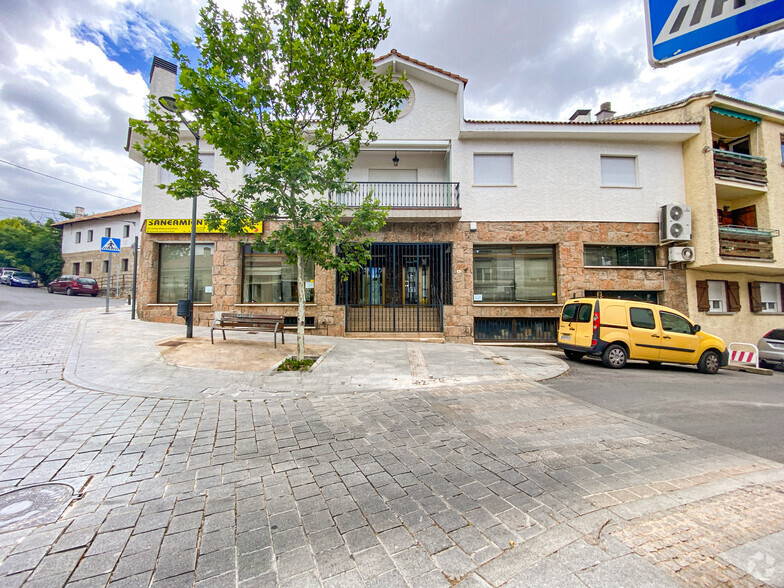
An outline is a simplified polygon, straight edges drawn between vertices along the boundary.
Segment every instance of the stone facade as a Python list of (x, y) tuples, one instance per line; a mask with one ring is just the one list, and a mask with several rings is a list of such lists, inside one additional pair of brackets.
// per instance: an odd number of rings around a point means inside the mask
[[(444, 307), (444, 340), (451, 342), (469, 343), (474, 341), (474, 319), (479, 318), (524, 318), (557, 317), (564, 301), (571, 297), (583, 295), (586, 290), (644, 290), (660, 292), (659, 302), (686, 312), (685, 270), (667, 268), (666, 248), (657, 248), (657, 268), (584, 267), (582, 244), (640, 245), (658, 245), (658, 225), (654, 223), (543, 222), (478, 222), (474, 232), (469, 222), (453, 223), (432, 222), (428, 223), (390, 223), (381, 231), (369, 236), (376, 242), (399, 243), (452, 243), (452, 286), (453, 304)], [(536, 304), (478, 303), (473, 301), (473, 246), (479, 244), (499, 244), (554, 245), (557, 302)], [(241, 239), (221, 234), (199, 234), (197, 243), (214, 243), (212, 303), (195, 305), (194, 324), (208, 327), (217, 311), (247, 312), (296, 316), (297, 304), (241, 304), (242, 267)], [(189, 243), (189, 235), (143, 234), (141, 242), (139, 316), (145, 320), (161, 322), (178, 322), (184, 320), (176, 316), (176, 304), (157, 304), (159, 243)], [(335, 303), (336, 279), (334, 273), (317, 267), (315, 278), (315, 302), (306, 305), (306, 316), (314, 317), (316, 326), (308, 331), (318, 335), (341, 336), (345, 334), (344, 307)], [(271, 231), (278, 225), (273, 222), (267, 225)]]
[[(103, 269), (103, 264), (110, 254), (95, 250), (96, 251), (66, 253), (62, 254), (64, 262), (61, 274), (66, 275), (76, 274), (86, 277), (91, 277), (97, 280), (102, 289), (106, 287), (107, 281), (107, 274)], [(120, 264), (119, 280), (120, 284), (120, 297), (131, 293), (133, 277), (133, 247), (122, 247), (119, 253), (112, 254), (111, 280), (112, 290), (112, 296), (116, 292), (115, 288), (117, 283), (117, 264)], [(122, 259), (128, 259), (127, 271), (122, 270)], [(76, 263), (80, 264), (78, 272), (74, 271)], [(91, 266), (88, 272), (88, 262)]]

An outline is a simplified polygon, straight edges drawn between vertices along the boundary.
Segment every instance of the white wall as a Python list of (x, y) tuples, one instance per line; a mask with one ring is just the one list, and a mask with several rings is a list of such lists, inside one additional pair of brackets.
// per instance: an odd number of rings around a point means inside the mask
[[(464, 140), (453, 145), (453, 181), (459, 181), (464, 221), (509, 221), (513, 220), (552, 221), (578, 220), (620, 222), (657, 222), (659, 206), (669, 203), (685, 202), (682, 155), (680, 143), (636, 143), (554, 140), (524, 140), (504, 141)], [(484, 187), (473, 185), (473, 153), (513, 153), (514, 186)], [(601, 186), (600, 155), (633, 155), (637, 157), (639, 188), (607, 188)]]

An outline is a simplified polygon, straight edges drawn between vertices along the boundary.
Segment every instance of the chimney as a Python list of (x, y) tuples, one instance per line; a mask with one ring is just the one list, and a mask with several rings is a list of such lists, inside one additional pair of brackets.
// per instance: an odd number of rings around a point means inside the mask
[(165, 96), (174, 96), (176, 91), (177, 79), (177, 65), (155, 56), (152, 65), (150, 73), (150, 94), (158, 98)]
[(569, 120), (569, 122), (590, 123), (591, 121), (591, 113), (590, 109), (577, 109), (572, 115)]
[(75, 209), (74, 218), (78, 218), (86, 216), (84, 207), (78, 206), (76, 206)]
[(601, 104), (598, 111), (595, 116), (597, 121), (603, 121), (612, 118), (617, 113), (611, 109), (611, 104), (609, 101)]

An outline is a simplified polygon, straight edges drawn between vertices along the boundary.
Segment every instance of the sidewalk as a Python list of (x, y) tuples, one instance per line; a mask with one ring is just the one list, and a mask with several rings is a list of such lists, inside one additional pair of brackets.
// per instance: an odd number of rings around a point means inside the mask
[[(216, 371), (167, 365), (153, 342), (183, 335), (184, 327), (130, 321), (127, 314), (49, 312), (0, 314), (0, 499), (16, 489), (54, 482), (71, 485), (79, 495), (38, 524), (3, 528), (11, 512), (0, 503), (0, 586), (409, 586), (784, 586), (784, 466), (612, 413), (556, 392), (536, 380), (558, 375), (567, 365), (554, 356), (530, 349), (308, 338), (308, 344), (326, 345), (330, 351), (313, 372), (298, 374)], [(244, 335), (253, 341), (271, 341), (269, 334)]]

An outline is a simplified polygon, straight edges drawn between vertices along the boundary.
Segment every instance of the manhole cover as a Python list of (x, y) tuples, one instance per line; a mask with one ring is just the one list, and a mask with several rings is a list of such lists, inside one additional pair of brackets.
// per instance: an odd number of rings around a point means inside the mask
[(11, 531), (56, 521), (72, 499), (74, 494), (73, 488), (67, 484), (55, 483), (51, 483), (17, 489), (0, 495), (0, 531)]
[(174, 347), (182, 345), (184, 345), (187, 343), (184, 341), (168, 341), (166, 342), (160, 343), (161, 346), (169, 346)]

